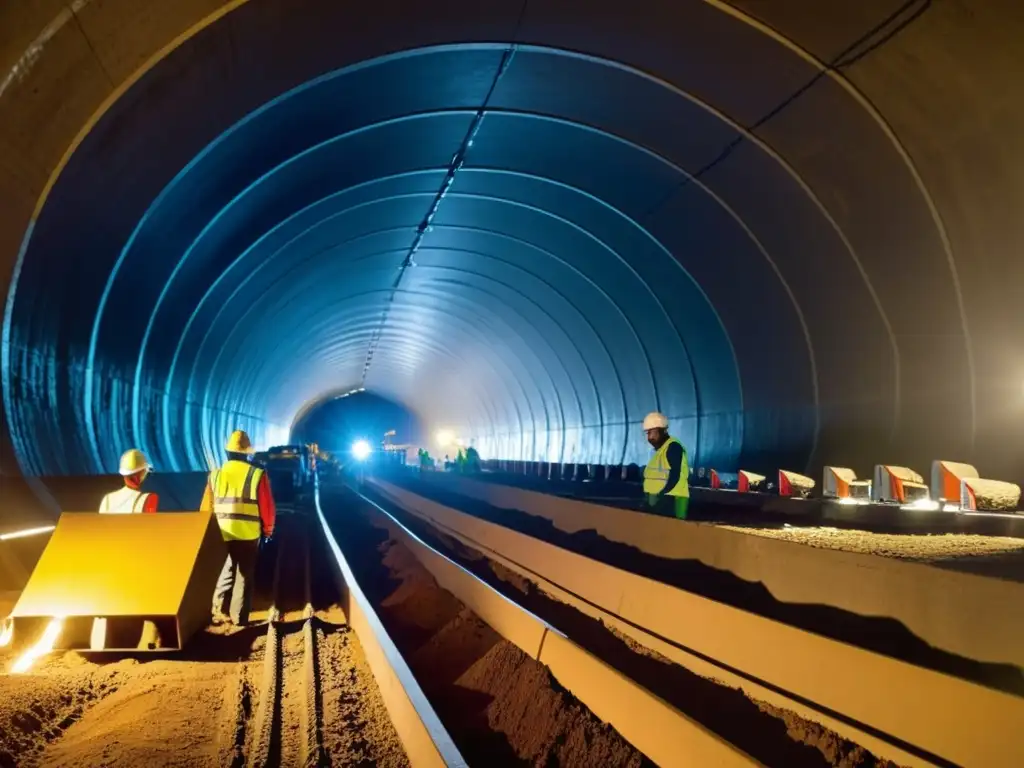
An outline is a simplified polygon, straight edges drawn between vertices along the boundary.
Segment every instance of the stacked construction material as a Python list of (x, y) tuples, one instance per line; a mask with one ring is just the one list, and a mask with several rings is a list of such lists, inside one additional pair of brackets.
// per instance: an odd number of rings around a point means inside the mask
[(876, 465), (872, 490), (875, 501), (886, 502), (896, 502), (905, 504), (929, 500), (929, 490), (921, 475), (909, 468), (892, 465)]
[(867, 499), (871, 497), (872, 485), (872, 480), (858, 480), (855, 472), (849, 468), (825, 466), (823, 478), (823, 494), (826, 498), (851, 499)]
[(765, 476), (745, 470), (740, 470), (738, 477), (738, 491), (743, 493), (750, 492), (763, 492), (765, 489)]
[(815, 481), (810, 477), (786, 470), (779, 470), (778, 477), (779, 496), (807, 498), (816, 485)]
[(954, 503), (961, 497), (961, 483), (963, 479), (979, 479), (979, 474), (975, 467), (969, 464), (940, 460), (936, 460), (932, 462), (931, 475), (931, 490), (932, 498), (938, 500), (947, 500)]
[(966, 511), (1012, 512), (1016, 510), (1021, 497), (1021, 490), (1018, 485), (1002, 481), (976, 478), (963, 478), (961, 485), (961, 506)]
[(932, 465), (932, 493), (934, 498), (960, 502), (962, 509), (968, 511), (1008, 512), (1016, 510), (1021, 494), (1021, 489), (1015, 484), (996, 480), (980, 478), (977, 470), (973, 465), (943, 460), (935, 460)]

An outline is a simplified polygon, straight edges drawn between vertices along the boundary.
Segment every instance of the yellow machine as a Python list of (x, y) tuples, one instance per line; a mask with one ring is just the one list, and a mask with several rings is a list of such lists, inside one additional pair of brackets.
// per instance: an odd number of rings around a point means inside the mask
[(180, 649), (209, 619), (213, 591), (227, 552), (214, 516), (208, 512), (113, 515), (64, 512), (10, 615), (14, 645), (32, 642), (58, 620), (60, 626), (55, 648), (95, 651), (170, 651)]

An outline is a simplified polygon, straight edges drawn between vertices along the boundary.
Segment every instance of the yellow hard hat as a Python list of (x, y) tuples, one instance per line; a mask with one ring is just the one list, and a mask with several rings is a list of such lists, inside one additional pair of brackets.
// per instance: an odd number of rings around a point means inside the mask
[(153, 469), (145, 455), (139, 450), (134, 448), (127, 451), (121, 456), (119, 466), (119, 474), (123, 476), (130, 476), (140, 472)]
[(239, 453), (253, 453), (254, 451), (251, 441), (247, 433), (242, 430), (235, 430), (230, 436), (226, 443), (225, 447), (228, 452)]

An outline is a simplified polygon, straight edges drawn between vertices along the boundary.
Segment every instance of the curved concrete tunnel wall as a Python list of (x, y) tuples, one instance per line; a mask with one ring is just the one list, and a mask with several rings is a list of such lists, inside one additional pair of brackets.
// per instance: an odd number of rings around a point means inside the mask
[[(294, 14), (282, 0), (248, 0), (206, 25), (219, 2), (106, 2), (0, 11), (0, 65), (1, 163), (0, 274), (14, 277), (4, 324), (5, 473), (12, 472), (11, 445), (30, 474), (111, 471), (122, 448), (137, 443), (169, 470), (200, 468), (232, 427), (247, 427), (261, 443), (279, 440), (302, 405), (337, 388), (362, 386), (404, 403), (426, 423), (462, 426), (488, 455), (528, 459), (630, 461), (646, 455), (638, 421), (655, 406), (666, 411), (697, 462), (731, 468), (893, 462), (919, 466), (936, 456), (977, 461), (984, 474), (1019, 478), (1024, 371), (1019, 215), (1024, 189), (1010, 162), (1021, 158), (1024, 107), (1006, 100), (1024, 55), (1016, 44), (1024, 24), (1011, 2), (945, 4), (873, 1), (826, 11), (803, 1), (632, 5), (556, 2), (352, 7), (314, 0)], [(135, 82), (119, 91), (162, 46), (169, 46)], [(987, 117), (998, 103), (1003, 125)]]

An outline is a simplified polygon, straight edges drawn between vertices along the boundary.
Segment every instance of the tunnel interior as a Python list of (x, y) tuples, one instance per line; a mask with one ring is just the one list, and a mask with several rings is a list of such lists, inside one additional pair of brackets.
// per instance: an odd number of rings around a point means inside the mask
[(1005, 357), (1020, 345), (986, 264), (1020, 275), (1010, 252), (975, 247), (948, 225), (959, 202), (933, 171), (912, 122), (871, 86), (953, 20), (913, 3), (871, 2), (828, 23), (801, 3), (685, 2), (671, 10), (649, 2), (625, 20), (612, 4), (495, 2), (485, 11), (453, 2), (428, 12), (409, 3), (347, 10), (319, 1), (299, 15), (278, 0), (251, 0), (201, 21), (152, 59), (83, 125), (43, 193), (13, 257), (3, 333), (3, 390), (7, 430), (22, 472), (32, 475), (109, 473), (126, 447), (139, 447), (164, 471), (199, 470), (215, 460), (229, 431), (246, 428), (261, 447), (287, 442), (297, 415), (335, 393), (362, 390), (403, 405), (425, 429), (454, 427), (490, 459), (643, 464), (649, 452), (640, 424), (648, 411), (663, 411), (697, 467), (816, 470), (824, 463), (867, 469), (883, 462), (923, 466), (933, 458), (987, 461), (991, 472), (1017, 472), (1001, 455), (1011, 381), (1018, 395), (1021, 379)]
[(402, 404), (370, 393), (357, 391), (330, 395), (312, 403), (298, 413), (291, 428), (289, 444), (315, 444), (322, 451), (348, 459), (356, 442), (364, 442), (373, 450), (379, 450), (386, 434), (393, 445), (426, 445), (432, 442), (431, 437), (425, 434), (417, 416)]

